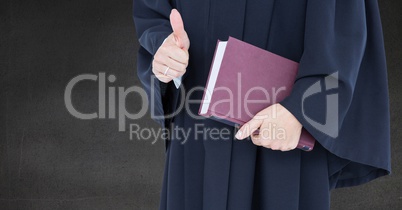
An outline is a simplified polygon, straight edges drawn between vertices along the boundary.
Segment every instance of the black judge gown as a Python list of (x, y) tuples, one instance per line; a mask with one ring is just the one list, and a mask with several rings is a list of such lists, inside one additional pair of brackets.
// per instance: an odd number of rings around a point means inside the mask
[[(387, 79), (382, 31), (377, 0), (165, 0), (134, 0), (133, 8), (134, 20), (140, 46), (137, 62), (138, 75), (149, 97), (152, 117), (164, 127), (189, 131), (188, 139), (179, 133), (171, 132), (166, 144), (166, 162), (160, 206), (160, 210), (294, 210), (329, 210), (330, 189), (358, 185), (390, 173), (390, 145)], [(234, 128), (209, 119), (195, 119), (190, 115), (198, 113), (199, 103), (193, 101), (187, 109), (179, 109), (181, 102), (202, 99), (202, 90), (190, 92), (192, 88), (205, 86), (217, 39), (227, 40), (228, 36), (232, 36), (300, 63), (299, 70), (291, 95), (281, 102), (318, 141), (312, 152), (305, 152), (297, 149), (287, 152), (274, 151), (253, 145), (250, 140), (237, 141), (234, 137)], [(165, 85), (152, 76), (152, 62), (153, 56), (163, 41), (172, 31), (169, 21), (169, 15), (172, 8), (177, 8), (183, 17), (185, 28), (191, 41), (189, 65), (183, 79), (181, 89), (177, 90), (171, 82)], [(230, 138), (217, 139), (199, 131), (213, 129), (214, 127), (229, 133)], [(336, 115), (327, 116), (329, 104), (328, 96), (337, 96)], [(305, 94), (311, 86), (318, 85), (321, 89), (305, 100)], [(311, 120), (323, 125), (331, 121), (333, 126), (323, 132)], [(157, 117), (176, 111), (176, 115), (171, 118)], [(336, 86), (331, 85), (335, 80)]]

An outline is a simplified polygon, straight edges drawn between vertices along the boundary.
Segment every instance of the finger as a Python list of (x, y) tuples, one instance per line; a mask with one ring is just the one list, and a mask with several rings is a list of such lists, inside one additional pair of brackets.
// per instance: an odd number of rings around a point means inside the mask
[(263, 146), (271, 149), (272, 150), (282, 150), (280, 149), (284, 148), (280, 143), (274, 142), (268, 145), (263, 145)]
[(289, 147), (285, 147), (280, 150), (283, 152), (290, 151), (295, 149), (296, 148)]
[(281, 149), (281, 151), (290, 151), (296, 149), (298, 144), (298, 138), (297, 141), (295, 141), (291, 143), (288, 144)]
[(189, 47), (189, 40), (186, 32), (184, 28), (184, 24), (182, 18), (180, 14), (176, 9), (172, 9), (170, 16), (170, 21), (173, 31), (173, 33), (177, 43), (180, 48), (188, 49)]
[(173, 79), (171, 77), (160, 74), (156, 75), (155, 75), (158, 79), (159, 80), (162, 82), (167, 83), (171, 81)]
[(183, 63), (179, 62), (178, 61), (171, 58), (167, 59), (164, 63), (165, 65), (170, 67), (170, 68), (175, 70), (179, 72), (183, 72), (183, 73), (185, 72), (187, 67), (187, 63)]
[(251, 119), (251, 120), (242, 126), (236, 134), (235, 137), (240, 140), (241, 140), (249, 136), (261, 126), (262, 122), (262, 120)]
[(168, 69), (168, 65), (166, 65), (156, 62), (154, 62), (153, 65), (153, 71), (156, 76), (157, 74), (167, 76), (171, 78), (176, 78), (181, 76), (186, 72), (184, 71), (179, 71), (170, 67), (170, 65)]
[(169, 71), (171, 74), (172, 75), (176, 75), (176, 74), (172, 72), (178, 72), (176, 73), (180, 75), (179, 76), (184, 74), (186, 70), (186, 66), (182, 64), (172, 60), (168, 59), (168, 60), (163, 62), (155, 61), (153, 63), (153, 68), (158, 72), (164, 75), (167, 68), (168, 67), (169, 67)]
[(167, 72), (166, 71), (166, 76), (171, 77), (173, 80), (173, 78), (177, 78), (183, 75), (183, 72), (180, 72), (173, 69), (169, 68)]
[(170, 51), (172, 52), (168, 54), (170, 58), (184, 65), (186, 66), (184, 67), (187, 67), (189, 59), (189, 54), (187, 50), (183, 50), (182, 49), (175, 51)]
[[(188, 51), (181, 49), (175, 45), (170, 45), (172, 46), (165, 46), (160, 48), (155, 55), (154, 58), (157, 62), (164, 63), (171, 62), (173, 62), (168, 60), (171, 60), (176, 61), (177, 63), (183, 65), (181, 66), (187, 67), (188, 63), (189, 57)], [(178, 69), (180, 67), (178, 66), (174, 68)]]

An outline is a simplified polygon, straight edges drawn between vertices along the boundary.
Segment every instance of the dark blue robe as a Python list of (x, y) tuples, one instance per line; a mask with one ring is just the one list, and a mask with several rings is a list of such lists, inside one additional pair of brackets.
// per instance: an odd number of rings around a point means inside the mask
[[(234, 139), (235, 129), (210, 119), (193, 119), (189, 113), (198, 113), (199, 103), (191, 103), (187, 110), (182, 109), (172, 118), (154, 118), (164, 127), (190, 129), (190, 138), (183, 140), (182, 136), (172, 132), (167, 143), (166, 164), (161, 201), (161, 209), (178, 210), (186, 209), (191, 210), (204, 209), (208, 210), (287, 209), (329, 209), (329, 189), (358, 185), (390, 173), (390, 140), (389, 111), (386, 66), (381, 24), (377, 0), (276, 0), (175, 0), (134, 0), (134, 20), (140, 44), (138, 56), (138, 75), (152, 102), (151, 111), (156, 116), (175, 112), (192, 88), (205, 86), (217, 39), (226, 40), (230, 35), (300, 63), (299, 72), (291, 95), (281, 102), (318, 141), (312, 153), (299, 150), (281, 152), (254, 146), (250, 140), (238, 141)], [(171, 81), (168, 85), (159, 82), (152, 74), (151, 63), (154, 55), (163, 41), (172, 31), (169, 21), (169, 15), (172, 8), (177, 8), (183, 17), (185, 28), (191, 41), (189, 65), (183, 79), (182, 89), (177, 90)], [(209, 138), (195, 131), (195, 125), (207, 129), (217, 128), (230, 130), (231, 140)], [(191, 93), (188, 100), (200, 100), (204, 92), (200, 90)], [(328, 130), (319, 129), (312, 121), (323, 125), (327, 122), (336, 122)], [(314, 84), (323, 90), (313, 92), (306, 100), (306, 94)], [(328, 115), (328, 107), (336, 107), (337, 115)], [(335, 106), (328, 99), (336, 95)]]

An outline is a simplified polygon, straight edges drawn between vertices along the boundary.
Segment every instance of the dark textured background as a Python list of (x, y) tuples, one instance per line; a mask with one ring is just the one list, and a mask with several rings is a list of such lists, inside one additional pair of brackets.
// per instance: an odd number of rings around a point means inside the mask
[[(126, 88), (140, 84), (135, 74), (136, 52), (138, 45), (131, 16), (131, 0), (68, 0), (64, 1), (38, 0), (25, 1), (19, 0), (0, 0), (0, 7), (0, 148), (0, 210), (19, 209), (157, 209), (163, 169), (163, 145), (160, 141), (154, 145), (149, 141), (135, 139), (131, 140), (128, 132), (118, 132), (118, 119), (80, 120), (69, 114), (64, 105), (64, 90), (68, 82), (75, 76), (86, 73), (95, 74), (103, 72), (117, 76), (117, 81), (109, 86)], [(402, 209), (402, 134), (401, 130), (402, 82), (401, 74), (402, 46), (402, 5), (400, 0), (380, 0), (388, 62), (392, 121), (392, 144), (393, 174), (362, 186), (332, 191), (332, 209)], [(80, 111), (93, 112), (97, 110), (98, 102), (97, 82), (86, 81), (79, 84), (73, 91), (73, 103)], [(135, 112), (140, 108), (139, 98), (133, 94), (127, 97), (128, 111)], [(126, 123), (137, 123), (144, 127), (157, 128), (157, 125), (146, 117), (138, 121), (132, 120)]]

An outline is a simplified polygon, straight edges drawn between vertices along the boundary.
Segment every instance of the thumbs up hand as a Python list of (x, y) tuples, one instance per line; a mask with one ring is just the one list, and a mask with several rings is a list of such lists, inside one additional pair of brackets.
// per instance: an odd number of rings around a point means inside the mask
[(173, 33), (169, 35), (154, 55), (154, 59), (152, 64), (153, 68), (152, 70), (156, 77), (161, 81), (165, 83), (170, 82), (174, 78), (182, 76), (186, 71), (188, 65), (188, 61), (189, 57), (188, 50), (190, 46), (190, 41), (184, 28), (184, 24), (179, 12), (175, 9), (173, 9), (170, 15), (170, 21)]

